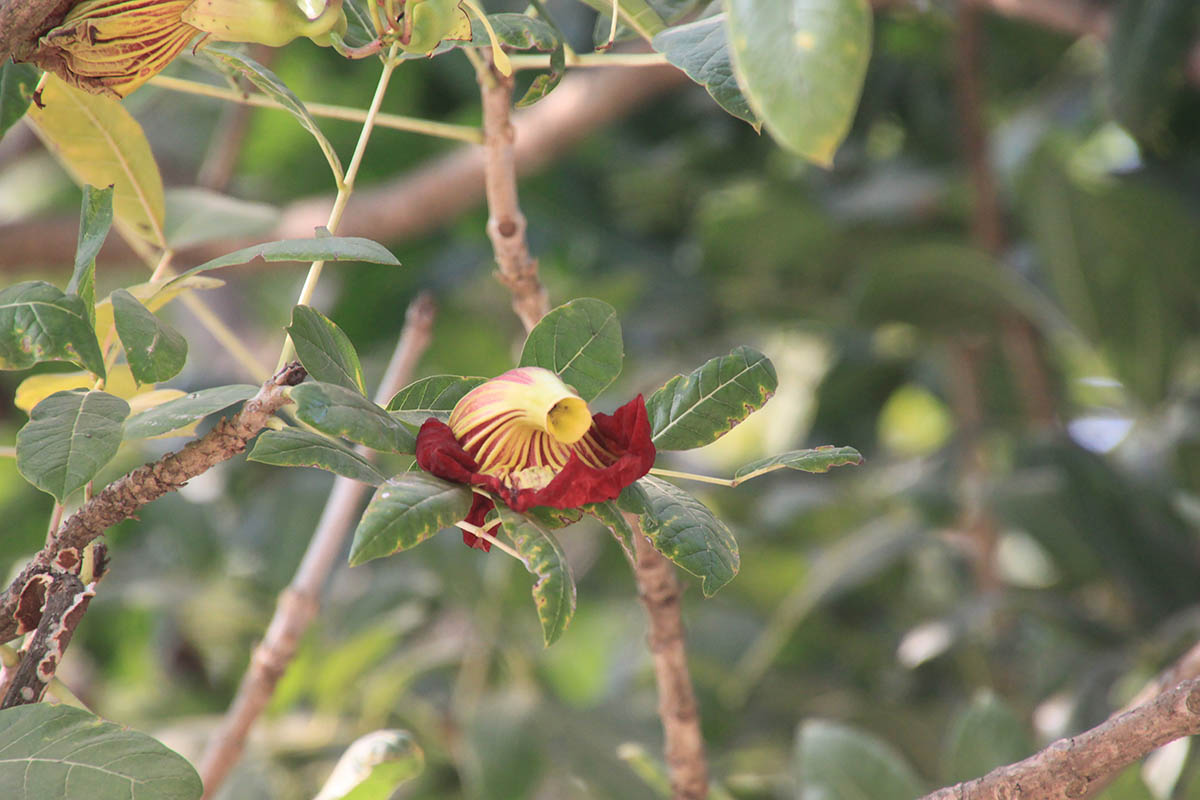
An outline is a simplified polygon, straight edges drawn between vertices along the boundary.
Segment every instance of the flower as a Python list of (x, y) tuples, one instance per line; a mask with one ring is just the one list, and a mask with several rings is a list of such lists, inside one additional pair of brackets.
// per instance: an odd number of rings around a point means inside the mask
[(160, 72), (200, 31), (182, 21), (181, 16), (193, 0), (86, 0), (74, 6), (60, 24), (42, 35), (30, 61), (56, 74), (69, 84), (92, 93), (122, 98)]
[[(416, 456), (419, 467), (441, 478), (486, 490), (491, 496), (478, 493), (465, 522), (481, 528), (495, 496), (518, 513), (539, 506), (567, 509), (616, 498), (624, 488), (648, 472), (656, 456), (644, 400), (641, 394), (612, 414), (590, 414), (585, 401), (554, 373), (538, 367), (515, 368), (475, 388), (457, 403), (447, 424), (433, 417), (424, 422), (417, 437)], [(464, 531), (464, 543), (487, 551), (491, 545), (470, 532)]]

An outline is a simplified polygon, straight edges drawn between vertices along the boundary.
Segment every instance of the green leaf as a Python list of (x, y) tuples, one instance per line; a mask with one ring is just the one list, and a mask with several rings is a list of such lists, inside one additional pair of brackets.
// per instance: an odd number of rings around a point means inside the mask
[(324, 154), (339, 184), (344, 177), (344, 171), (336, 152), (300, 99), (287, 87), (277, 75), (245, 54), (238, 45), (227, 43), (214, 43), (206, 46), (202, 52), (222, 67), (237, 71), (296, 118), (299, 122), (314, 138)]
[(414, 453), (415, 439), (410, 431), (381, 408), (357, 392), (335, 384), (316, 382), (306, 382), (292, 389), (291, 397), (296, 404), (296, 417), (321, 432), (333, 436), (340, 436), (379, 451), (399, 453)]
[(115, 219), (127, 229), (151, 244), (165, 246), (163, 230), (164, 204), (162, 180), (151, 149), (141, 126), (120, 103), (109, 97), (87, 93), (69, 86), (52, 74), (48, 74), (41, 95), (43, 107), (30, 107), (27, 117), (37, 134), (79, 185), (115, 186), (113, 205)]
[(167, 190), (165, 196), (165, 235), (169, 246), (177, 250), (212, 241), (242, 238), (256, 238), (271, 231), (278, 222), (281, 215), (279, 209), (268, 204), (246, 201), (198, 187), (182, 187)]
[(186, 759), (149, 736), (103, 720), (83, 710), (69, 706), (38, 703), (0, 710), (0, 795), (8, 800), (196, 800), (204, 791), (199, 776)]
[(349, 563), (354, 566), (416, 546), (439, 531), (464, 519), (470, 510), (474, 494), (465, 486), (445, 481), (423, 472), (410, 472), (390, 479), (377, 490), (364, 513), (356, 529), (350, 551)]
[[(544, 20), (522, 14), (502, 13), (487, 16), (498, 38), (504, 44), (519, 50), (537, 50), (550, 53), (550, 70), (535, 77), (523, 96), (516, 103), (517, 107), (530, 106), (551, 92), (558, 84), (565, 73), (565, 55), (564, 42), (556, 29)], [(478, 39), (481, 46), (490, 46), (490, 39), (478, 21), (473, 18), (472, 23), (473, 28), (472, 45)], [(474, 28), (478, 24), (481, 36), (475, 36)]]
[(251, 453), (247, 456), (247, 460), (279, 466), (315, 467), (373, 486), (378, 486), (385, 481), (385, 477), (377, 471), (371, 463), (357, 452), (321, 435), (298, 429), (285, 429), (280, 431), (266, 431), (259, 436)]
[(863, 460), (860, 453), (852, 447), (839, 447), (827, 445), (809, 449), (791, 451), (753, 461), (738, 469), (734, 476), (735, 484), (783, 467), (812, 473), (824, 473), (835, 467), (847, 465), (860, 465)]
[(188, 349), (186, 339), (173, 328), (164, 323), (126, 290), (118, 289), (111, 294), (116, 328), (135, 380), (143, 384), (152, 384), (168, 380), (178, 374), (185, 364)]
[(557, 530), (579, 522), (582, 518), (584, 512), (578, 508), (566, 509), (561, 509), (545, 506), (536, 506), (522, 513), (527, 517), (548, 530)]
[(694, 81), (703, 86), (718, 104), (730, 114), (749, 123), (757, 131), (761, 130), (761, 123), (747, 102), (734, 75), (728, 44), (724, 14), (717, 15), (666, 29), (655, 36), (651, 43), (653, 48), (664, 55), (668, 61), (682, 70)]
[(767, 4), (757, 0), (724, 0), (733, 52), (733, 64), (738, 83), (750, 105), (772, 135), (781, 145), (827, 168), (853, 120), (870, 57), (872, 14), (867, 0), (779, 0)]
[(4, 63), (0, 63), (0, 138), (4, 135), (8, 129), (24, 116), (32, 100), (32, 94), (41, 75), (40, 70), (30, 64), (17, 64), (4, 59)]
[[(640, 36), (649, 41), (666, 27), (666, 23), (657, 11), (645, 0), (619, 0), (619, 17), (621, 22), (634, 29)], [(602, 14), (607, 14), (611, 16), (612, 4), (611, 0), (581, 0), (586, 4)]]
[(943, 759), (943, 777), (949, 783), (963, 782), (983, 775), (996, 767), (1022, 760), (1035, 750), (1025, 726), (1005, 703), (991, 692), (983, 692), (972, 699), (971, 703), (954, 721), (949, 734)]
[(371, 240), (358, 237), (340, 237), (326, 236), (307, 239), (282, 240), (247, 247), (189, 269), (164, 284), (170, 286), (191, 275), (216, 269), (245, 264), (259, 258), (266, 262), (297, 261), (357, 261), (399, 266), (399, 262), (386, 248)]
[(726, 356), (714, 358), (688, 375), (678, 375), (669, 381), (646, 401), (655, 446), (660, 450), (686, 450), (710, 444), (761, 407), (773, 394), (777, 386), (776, 372), (768, 358), (753, 348), (741, 346)]
[(101, 377), (105, 375), (104, 361), (83, 300), (79, 296), (63, 294), (57, 287), (42, 281), (29, 281), (0, 290), (0, 369), (24, 369), (45, 361), (71, 361)]
[(405, 730), (375, 730), (355, 740), (339, 759), (330, 776), (314, 800), (388, 800), (401, 784), (423, 773), (425, 762), (424, 753), (412, 735)]
[(293, 309), (292, 323), (287, 329), (301, 362), (309, 374), (316, 380), (339, 385), (365, 394), (365, 385), (361, 365), (357, 354), (350, 340), (337, 325), (318, 311), (307, 306), (301, 305)]
[(393, 417), (412, 425), (418, 426), (431, 416), (446, 421), (457, 402), (470, 391), (485, 382), (486, 378), (449, 375), (439, 375), (421, 379), (403, 388), (392, 397), (387, 406)]
[(658, 551), (687, 572), (702, 579), (702, 593), (708, 598), (733, 579), (741, 566), (737, 543), (727, 526), (713, 515), (696, 497), (672, 484), (647, 475), (625, 489), (617, 502), (620, 509), (637, 514), (643, 532)]
[(536, 522), (498, 502), (496, 507), (504, 530), (514, 546), (528, 572), (536, 577), (532, 592), (546, 647), (555, 642), (566, 629), (574, 615), (576, 604), (576, 587), (566, 558), (556, 538)]
[(95, 328), (95, 260), (110, 230), (113, 219), (112, 200), (115, 187), (99, 189), (85, 184), (83, 192), (80, 227), (73, 273), (66, 290), (66, 294), (75, 294), (83, 300), (84, 308), (90, 324)]
[(61, 503), (74, 491), (84, 486), (113, 458), (122, 440), (123, 422), (130, 410), (127, 401), (100, 391), (71, 390), (55, 393), (38, 403), (31, 412), (30, 420), (17, 434), (17, 468), (24, 477), (38, 488), (52, 495)]
[(124, 438), (130, 440), (158, 436), (176, 430), (241, 401), (248, 400), (258, 392), (258, 387), (250, 385), (231, 385), (207, 389), (192, 393), (139, 413), (128, 418), (125, 423)]
[(888, 745), (873, 736), (834, 722), (819, 719), (806, 721), (798, 729), (794, 764), (797, 775), (800, 800), (822, 800), (850, 798), (869, 798), (873, 800), (910, 800), (925, 793), (911, 766)]
[(582, 508), (585, 512), (594, 517), (609, 529), (629, 559), (636, 561), (636, 555), (633, 531), (617, 506), (611, 500), (606, 502), (590, 504)]
[(1115, 119), (1135, 135), (1160, 145), (1170, 140), (1169, 126), (1172, 101), (1186, 85), (1186, 65), (1191, 46), (1200, 32), (1200, 6), (1193, 0), (1119, 0), (1115, 6), (1105, 62), (1107, 98)]
[(620, 374), (624, 354), (620, 325), (615, 310), (605, 302), (589, 298), (571, 301), (550, 311), (531, 331), (525, 343), (519, 366), (538, 366), (555, 372), (569, 385), (573, 386), (584, 400), (590, 402)]

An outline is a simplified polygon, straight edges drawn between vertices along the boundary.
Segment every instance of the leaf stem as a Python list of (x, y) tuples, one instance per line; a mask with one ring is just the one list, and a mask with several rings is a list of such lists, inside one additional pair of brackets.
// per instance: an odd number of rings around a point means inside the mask
[(524, 564), (523, 560), (515, 550), (495, 537), (485, 529), (464, 521), (461, 521), (455, 524), (460, 528), (469, 532), (478, 537), (483, 539), (503, 551)]
[[(386, 113), (376, 113), (374, 125), (381, 127), (477, 144), (482, 141), (482, 133), (477, 127), (438, 122), (419, 118)], [(280, 104), (266, 95), (254, 92), (248, 93), (195, 81), (160, 75), (153, 78), (150, 83), (161, 88), (263, 108), (285, 110)], [(369, 112), (360, 109), (338, 105), (304, 102), (304, 106), (314, 116), (364, 124)]]
[(236, 334), (199, 298), (189, 292), (181, 295), (180, 299), (205, 328), (257, 382), (262, 382), (271, 374), (266, 367), (261, 364), (259, 360), (243, 343), (241, 338)]
[[(338, 191), (325, 228), (332, 234), (336, 231), (353, 190), (356, 178), (392, 73), (401, 62), (396, 59), (399, 44), (393, 44), (384, 63), (377, 85), (353, 154), (343, 179), (338, 182)], [(312, 263), (295, 305), (304, 305), (310, 301), (320, 277), (325, 261), (319, 260)], [(295, 349), (290, 334), (285, 340), (278, 362), (279, 369), (294, 357)]]
[[(572, 51), (565, 51), (565, 64), (569, 67), (595, 68), (600, 67), (653, 67), (671, 63), (661, 53), (591, 53), (579, 54)], [(518, 54), (508, 57), (514, 70), (545, 69), (550, 67), (550, 54)]]
[(665, 477), (670, 477), (696, 481), (733, 488), (750, 476), (746, 476), (740, 479), (725, 479), (685, 472), (676, 471), (657, 468), (652, 468), (649, 473)]

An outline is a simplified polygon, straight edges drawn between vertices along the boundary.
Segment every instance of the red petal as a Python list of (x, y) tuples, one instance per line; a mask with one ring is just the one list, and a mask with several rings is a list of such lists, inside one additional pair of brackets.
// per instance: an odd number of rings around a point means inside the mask
[[(475, 493), (471, 509), (464, 521), (477, 527), (483, 527), (488, 513), (495, 507), (491, 499)], [(463, 542), (473, 548), (489, 552), (492, 543), (464, 529), (463, 534)]]

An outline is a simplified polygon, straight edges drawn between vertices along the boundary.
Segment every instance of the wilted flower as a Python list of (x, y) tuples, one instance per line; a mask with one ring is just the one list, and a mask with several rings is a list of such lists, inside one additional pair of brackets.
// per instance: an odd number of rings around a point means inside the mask
[(74, 86), (93, 93), (123, 98), (165, 68), (199, 33), (214, 40), (262, 43), (275, 48), (304, 35), (323, 45), (330, 44), (330, 32), (344, 33), (347, 25), (341, 0), (84, 0), (72, 7), (61, 24), (42, 35), (29, 60)]
[[(513, 369), (475, 388), (456, 404), (448, 425), (432, 417), (424, 422), (417, 438), (416, 455), (419, 466), (438, 477), (484, 489), (519, 513), (537, 506), (565, 509), (615, 499), (623, 489), (648, 472), (656, 458), (645, 404), (641, 394), (612, 414), (592, 414), (576, 392), (551, 371), (534, 367)], [(465, 522), (480, 527), (494, 504), (490, 498), (478, 494)], [(491, 545), (469, 532), (464, 532), (464, 543), (487, 551)]]
[(123, 98), (162, 70), (200, 31), (182, 21), (181, 14), (193, 0), (85, 0), (71, 9), (61, 24), (44, 34), (30, 59), (33, 63), (56, 74), (69, 84), (93, 93)]

